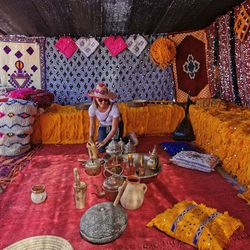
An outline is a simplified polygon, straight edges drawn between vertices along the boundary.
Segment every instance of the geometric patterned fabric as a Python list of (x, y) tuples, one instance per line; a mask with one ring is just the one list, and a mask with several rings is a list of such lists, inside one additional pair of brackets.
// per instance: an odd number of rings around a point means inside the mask
[(237, 229), (243, 230), (244, 226), (240, 220), (229, 215), (228, 212), (220, 213), (216, 209), (208, 207), (203, 204), (197, 204), (196, 202), (184, 200), (174, 205), (174, 207), (170, 208), (159, 214), (147, 224), (148, 228), (154, 226), (161, 231), (174, 238), (189, 244), (200, 249), (215, 249), (220, 250), (224, 249), (230, 238)]
[[(104, 38), (95, 38), (101, 44), (92, 55), (87, 58), (80, 50), (77, 50), (72, 57), (68, 59), (55, 48), (54, 45), (57, 40), (56, 38), (47, 38), (45, 44), (46, 54), (45, 52), (46, 68), (46, 89), (55, 94), (55, 102), (62, 104), (69, 104), (73, 105), (78, 103), (90, 101), (86, 93), (93, 89), (97, 82), (103, 82), (118, 95), (117, 102), (126, 101), (134, 99), (159, 100), (172, 100), (174, 84), (172, 72), (171, 68), (162, 69), (152, 63), (149, 56), (149, 47), (146, 47), (138, 57), (126, 49), (113, 58), (103, 43)], [(150, 44), (156, 38), (156, 34), (148, 37), (144, 36)], [(127, 38), (125, 35), (123, 39)]]
[(183, 33), (172, 35), (168, 37), (175, 42), (177, 46), (177, 54), (173, 64), (173, 68), (175, 80), (176, 96), (177, 101), (182, 102), (186, 102), (188, 93), (191, 97), (191, 99), (195, 100), (198, 98), (207, 98), (211, 97), (207, 76), (207, 57), (206, 59), (207, 41), (206, 34), (204, 30), (199, 30), (201, 31)]
[(8, 98), (10, 99), (6, 102), (0, 102), (0, 155), (12, 156), (22, 154), (30, 149), (30, 136), (33, 130), (32, 126), (37, 112), (37, 109), (33, 102), (26, 101), (26, 100)]
[(0, 55), (1, 53), (0, 62), (0, 87), (11, 88), (21, 88), (34, 87), (40, 90), (43, 86), (44, 76), (44, 46), (42, 42), (45, 39), (23, 38), (7, 36), (0, 36)]

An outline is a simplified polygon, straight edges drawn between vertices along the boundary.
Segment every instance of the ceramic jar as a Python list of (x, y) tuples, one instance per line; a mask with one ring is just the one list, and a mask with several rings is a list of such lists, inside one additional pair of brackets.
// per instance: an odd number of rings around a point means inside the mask
[(37, 185), (33, 185), (31, 191), (31, 198), (32, 202), (37, 204), (41, 203), (46, 200), (47, 194), (45, 190), (45, 185), (39, 184)]
[(134, 176), (128, 176), (127, 179), (127, 183), (124, 191), (122, 195), (121, 194), (120, 202), (122, 206), (126, 209), (134, 210), (140, 208), (143, 203), (144, 199), (144, 195), (147, 190), (147, 188), (146, 184), (142, 183), (140, 183), (140, 179), (138, 177)]

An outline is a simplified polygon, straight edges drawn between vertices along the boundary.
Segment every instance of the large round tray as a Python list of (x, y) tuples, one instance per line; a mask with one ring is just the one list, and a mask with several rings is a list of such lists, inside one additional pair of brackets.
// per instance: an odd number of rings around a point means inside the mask
[[(140, 178), (140, 181), (144, 183), (149, 183), (153, 181), (157, 176), (161, 170), (162, 168), (162, 164), (158, 158), (157, 163), (155, 169), (151, 169), (147, 164), (147, 160), (148, 161), (150, 157), (148, 154), (136, 153), (135, 153), (130, 154), (131, 155), (133, 159), (134, 165), (134, 175)], [(120, 176), (126, 178), (127, 176), (132, 174), (129, 171), (128, 164), (128, 154), (124, 154), (122, 155), (116, 156), (112, 156), (108, 159), (106, 161), (104, 165), (104, 175), (107, 176), (107, 172), (109, 175)], [(144, 168), (144, 170), (140, 171), (142, 159), (143, 156)]]

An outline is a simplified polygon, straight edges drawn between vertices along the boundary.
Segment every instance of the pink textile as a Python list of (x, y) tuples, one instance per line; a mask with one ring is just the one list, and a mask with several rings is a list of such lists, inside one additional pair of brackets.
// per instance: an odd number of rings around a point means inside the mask
[[(88, 176), (77, 160), (79, 158), (88, 159), (85, 145), (44, 145), (42, 149), (38, 151), (29, 164), (8, 187), (6, 191), (0, 195), (0, 233), (1, 237), (0, 244), (0, 249), (22, 239), (37, 235), (54, 235), (62, 237), (69, 241), (76, 250), (99, 250), (162, 249), (174, 249), (181, 250), (194, 248), (178, 241), (153, 228), (147, 228), (146, 225), (154, 216), (184, 199), (191, 200), (205, 204), (209, 207), (214, 207), (220, 212), (228, 211), (230, 215), (239, 219), (243, 222), (245, 229), (243, 233), (235, 234), (227, 249), (233, 250), (244, 249), (250, 245), (250, 222), (249, 209), (244, 200), (237, 197), (237, 191), (216, 172), (208, 174), (179, 167), (168, 163), (169, 155), (158, 146), (157, 147), (159, 156), (163, 164), (163, 168), (156, 180), (149, 184), (142, 207), (134, 211), (127, 210), (128, 216), (128, 225), (122, 235), (116, 240), (110, 243), (102, 245), (92, 244), (81, 238), (79, 231), (79, 225), (80, 219), (86, 210), (95, 204), (106, 201), (105, 197), (99, 200), (93, 193), (95, 189), (93, 184), (101, 185), (104, 178), (102, 174), (95, 176)], [(76, 166), (79, 170), (80, 178), (88, 184), (86, 205), (85, 209), (76, 209), (74, 205), (73, 192), (73, 170)], [(45, 183), (48, 196), (44, 203), (38, 205), (31, 202), (30, 197), (31, 186), (38, 183)], [(146, 137), (140, 139), (140, 144), (136, 151), (143, 152), (152, 151), (154, 145), (169, 140), (169, 137)]]
[(113, 57), (115, 56), (127, 48), (127, 46), (125, 42), (121, 36), (117, 36), (117, 38), (116, 38), (112, 35), (111, 35), (105, 39), (104, 42), (104, 43)]
[(31, 94), (32, 94), (36, 91), (32, 88), (20, 88), (13, 90), (8, 93), (8, 97), (9, 97), (17, 99), (25, 99), (26, 95)]
[(78, 48), (73, 39), (69, 37), (61, 37), (56, 43), (54, 46), (56, 48), (65, 55), (68, 60), (75, 52)]

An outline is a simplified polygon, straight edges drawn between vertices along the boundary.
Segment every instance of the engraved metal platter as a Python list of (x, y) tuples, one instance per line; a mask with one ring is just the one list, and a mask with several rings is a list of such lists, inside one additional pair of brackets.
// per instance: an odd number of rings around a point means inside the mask
[[(125, 154), (117, 156), (112, 156), (105, 161), (104, 166), (104, 170), (110, 174), (110, 175), (119, 176), (126, 178), (129, 175), (134, 175), (140, 178), (140, 181), (144, 183), (149, 183), (153, 181), (157, 176), (161, 170), (162, 168), (162, 164), (158, 158), (157, 159), (156, 164), (153, 168), (148, 164), (150, 161), (150, 157), (148, 154), (138, 153), (130, 153), (132, 154)], [(133, 158), (133, 167), (132, 172), (134, 173), (131, 173), (131, 168), (129, 168), (128, 159), (129, 155)]]
[(102, 244), (110, 242), (118, 238), (122, 233), (125, 229), (127, 225), (127, 220), (128, 220), (126, 211), (120, 206), (113, 206), (113, 202), (106, 202), (102, 203), (99, 203), (89, 208), (84, 214), (81, 218), (80, 223), (80, 233), (82, 237), (89, 241), (93, 243)]

